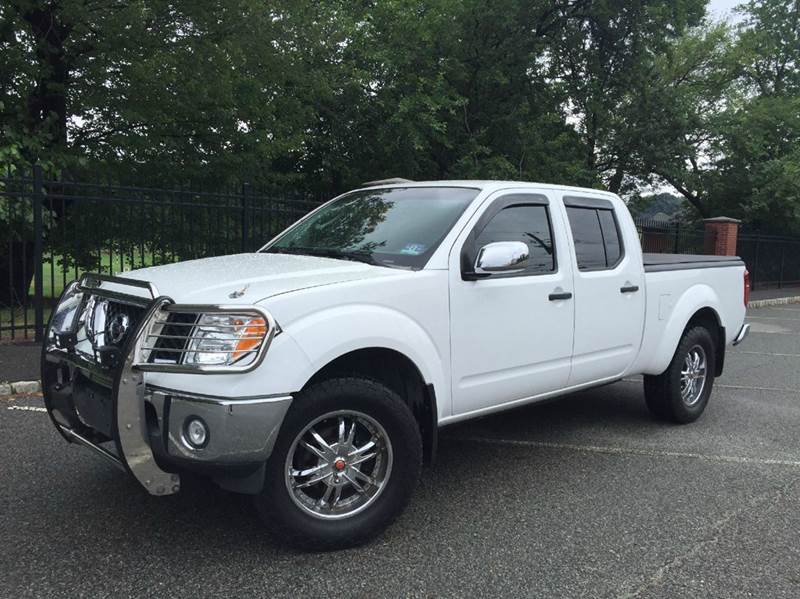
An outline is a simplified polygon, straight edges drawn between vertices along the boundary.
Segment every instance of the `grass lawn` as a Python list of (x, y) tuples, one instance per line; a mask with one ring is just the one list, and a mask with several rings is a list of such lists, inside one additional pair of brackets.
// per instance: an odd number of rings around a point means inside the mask
[[(43, 297), (45, 298), (44, 315), (45, 324), (49, 317), (51, 306), (61, 294), (65, 285), (78, 277), (86, 270), (71, 268), (64, 272), (59, 263), (59, 257), (46, 256), (43, 266)], [(33, 327), (35, 320), (33, 304), (34, 287), (32, 282), (29, 292), (29, 305), (24, 309), (19, 306), (12, 309), (6, 306), (0, 306), (0, 329), (13, 326), (22, 328), (26, 324), (31, 327), (27, 334), (27, 338), (33, 338)], [(107, 274), (115, 274), (122, 271), (154, 265), (154, 256), (150, 253), (135, 256), (135, 260), (131, 261), (130, 256), (121, 258), (118, 253), (106, 253), (101, 256), (100, 272)], [(0, 330), (0, 341), (11, 339), (11, 330)], [(14, 339), (26, 339), (24, 330), (17, 330)], [(97, 272), (97, 267), (87, 271)]]

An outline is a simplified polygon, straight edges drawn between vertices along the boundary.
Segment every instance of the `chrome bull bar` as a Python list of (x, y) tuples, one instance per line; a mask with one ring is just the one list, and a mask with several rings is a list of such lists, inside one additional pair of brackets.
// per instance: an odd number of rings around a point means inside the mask
[[(117, 455), (90, 439), (79, 430), (80, 426), (70, 426), (69, 422), (77, 422), (74, 414), (65, 416), (59, 412), (65, 409), (60, 404), (58, 410), (54, 408), (56, 402), (48, 385), (43, 385), (43, 394), (48, 412), (57, 429), (67, 440), (88, 447), (95, 454), (128, 472), (152, 495), (167, 495), (177, 493), (180, 488), (180, 475), (162, 470), (158, 465), (147, 439), (144, 394), (145, 389), (143, 375), (134, 365), (135, 348), (141, 343), (147, 324), (155, 312), (174, 302), (170, 297), (158, 296), (158, 290), (150, 283), (137, 280), (98, 274), (85, 274), (76, 284), (66, 287), (53, 313), (64, 300), (67, 293), (75, 293), (77, 289), (85, 294), (83, 301), (65, 338), (75, 338), (80, 324), (80, 315), (85, 308), (88, 296), (97, 296), (132, 303), (146, 308), (146, 312), (120, 352), (123, 357), (120, 365), (114, 368), (111, 395), (113, 408), (112, 437)], [(46, 369), (69, 359), (69, 351), (51, 346), (50, 337), (53, 316), (51, 316), (42, 353), (42, 375), (43, 383), (47, 382)], [(101, 283), (147, 290), (151, 297), (147, 298), (100, 287)]]

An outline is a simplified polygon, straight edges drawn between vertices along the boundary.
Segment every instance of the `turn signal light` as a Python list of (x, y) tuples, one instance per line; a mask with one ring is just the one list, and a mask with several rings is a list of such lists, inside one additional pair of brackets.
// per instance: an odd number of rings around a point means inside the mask
[(245, 355), (250, 351), (258, 348), (266, 336), (267, 330), (267, 322), (262, 318), (253, 318), (246, 321), (242, 320), (235, 321), (236, 328), (244, 326), (244, 329), (239, 332), (241, 338), (237, 343), (232, 356), (233, 361)]

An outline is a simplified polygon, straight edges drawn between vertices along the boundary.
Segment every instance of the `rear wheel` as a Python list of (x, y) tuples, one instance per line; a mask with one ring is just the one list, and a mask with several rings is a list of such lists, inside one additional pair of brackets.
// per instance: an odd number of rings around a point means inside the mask
[(268, 461), (264, 489), (256, 499), (256, 505), (265, 523), (282, 540), (299, 547), (315, 550), (328, 550), (356, 545), (366, 541), (383, 531), (406, 505), (416, 485), (421, 468), (422, 447), (419, 429), (411, 411), (398, 395), (377, 382), (360, 378), (341, 378), (321, 382), (299, 394), (288, 412), (272, 454)]
[(646, 403), (652, 414), (660, 419), (681, 423), (693, 422), (701, 416), (706, 407), (712, 390), (714, 378), (714, 366), (716, 362), (716, 350), (714, 340), (711, 334), (705, 327), (695, 326), (686, 330), (668, 367), (662, 374), (656, 376), (648, 375), (644, 376), (644, 386)]

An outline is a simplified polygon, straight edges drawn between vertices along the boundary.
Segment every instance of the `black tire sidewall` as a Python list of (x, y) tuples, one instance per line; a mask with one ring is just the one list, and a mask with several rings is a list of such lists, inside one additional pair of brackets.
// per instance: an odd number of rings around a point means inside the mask
[[(667, 373), (667, 392), (670, 411), (674, 420), (681, 423), (691, 422), (699, 418), (705, 410), (713, 387), (716, 359), (716, 351), (714, 341), (710, 332), (704, 327), (698, 326), (688, 329), (682, 338), (676, 351)], [(681, 373), (686, 355), (696, 345), (701, 346), (706, 356), (706, 378), (701, 397), (696, 403), (690, 406), (686, 404), (681, 395)]]
[[(422, 445), (419, 429), (411, 411), (400, 397), (380, 383), (368, 379), (348, 377), (323, 381), (301, 392), (294, 400), (283, 422), (280, 433), (266, 466), (264, 490), (256, 498), (256, 506), (267, 525), (284, 541), (296, 546), (324, 550), (347, 547), (364, 542), (382, 531), (403, 509), (413, 493), (420, 474), (422, 458)], [(340, 410), (350, 410), (363, 413), (373, 418), (384, 428), (392, 446), (392, 468), (386, 486), (374, 502), (362, 511), (350, 517), (338, 520), (329, 520), (317, 518), (307, 513), (294, 503), (286, 486), (284, 470), (287, 455), (298, 434), (312, 421), (322, 415)]]

